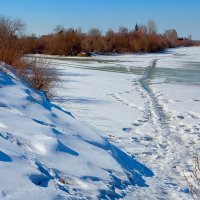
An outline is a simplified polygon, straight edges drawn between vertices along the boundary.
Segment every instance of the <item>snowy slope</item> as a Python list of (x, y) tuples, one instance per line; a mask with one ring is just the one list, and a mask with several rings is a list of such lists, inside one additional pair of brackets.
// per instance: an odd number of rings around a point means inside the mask
[(0, 198), (20, 200), (44, 199), (113, 199), (122, 197), (126, 198), (126, 189), (134, 190), (140, 187), (147, 187), (145, 179), (154, 175), (152, 171), (139, 162), (133, 157), (129, 156), (100, 135), (96, 130), (80, 122), (76, 119), (68, 112), (49, 102), (41, 92), (36, 92), (24, 84), (6, 67), (1, 65), (0, 74), (0, 175)]

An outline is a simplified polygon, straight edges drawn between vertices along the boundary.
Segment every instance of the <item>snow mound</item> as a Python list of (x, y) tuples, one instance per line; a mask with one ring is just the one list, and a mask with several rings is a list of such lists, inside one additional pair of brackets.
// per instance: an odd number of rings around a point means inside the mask
[(46, 99), (43, 93), (35, 91), (23, 83), (9, 70), (5, 74), (3, 66), (0, 72), (0, 172), (0, 198), (9, 199), (30, 199), (93, 199), (113, 199), (125, 197), (125, 191), (127, 187), (147, 187), (144, 177), (153, 177), (153, 172), (135, 159), (128, 155), (99, 135), (97, 131), (80, 122), (74, 118), (72, 114), (53, 104)]

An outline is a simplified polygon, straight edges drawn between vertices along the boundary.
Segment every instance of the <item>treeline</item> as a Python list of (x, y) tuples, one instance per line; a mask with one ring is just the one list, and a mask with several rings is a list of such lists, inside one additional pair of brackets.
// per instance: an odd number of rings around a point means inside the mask
[(39, 60), (28, 60), (23, 58), (24, 53), (22, 47), (22, 41), (24, 30), (25, 25), (21, 20), (17, 19), (12, 20), (6, 17), (0, 17), (0, 70), (5, 70), (4, 66), (11, 65), (15, 70), (17, 76), (25, 81), (28, 85), (37, 90), (41, 90), (46, 93), (47, 97), (51, 97), (51, 92), (52, 86), (57, 80), (58, 82), (57, 74), (56, 70), (52, 68), (49, 63), (41, 59)]
[(151, 20), (147, 25), (137, 25), (137, 23), (132, 31), (122, 26), (117, 33), (112, 30), (108, 30), (104, 36), (99, 29), (93, 28), (88, 33), (84, 33), (78, 30), (72, 28), (66, 29), (61, 26), (56, 27), (56, 28), (52, 34), (44, 35), (40, 37), (32, 36), (24, 36), (24, 32), (25, 24), (19, 19), (12, 19), (2, 16), (0, 19), (0, 59), (1, 65), (4, 63), (13, 67), (21, 78), (34, 89), (44, 91), (49, 96), (51, 96), (52, 85), (58, 81), (57, 73), (55, 69), (51, 68), (51, 64), (42, 59), (38, 60), (29, 60), (24, 58), (24, 54), (37, 54), (35, 53), (54, 55), (74, 55), (88, 56), (92, 53), (104, 54), (119, 53), (133, 53), (154, 52), (161, 51), (167, 48), (173, 47), (184, 46), (199, 45), (199, 43), (191, 41), (191, 37), (187, 38), (178, 38), (177, 30), (168, 30), (162, 35), (157, 33), (157, 28), (155, 22)]
[(71, 28), (67, 29), (61, 26), (57, 26), (53, 33), (39, 37), (33, 36), (25, 36), (20, 39), (21, 50), (25, 54), (33, 54), (40, 53), (38, 54), (61, 55), (73, 55), (71, 56), (80, 55), (90, 55), (91, 52), (100, 54), (121, 53), (137, 53), (156, 52), (161, 51), (167, 48), (182, 46), (189, 46), (193, 45), (190, 35), (188, 38), (182, 38), (178, 37), (177, 31), (173, 29), (165, 31), (165, 34), (158, 34), (156, 24), (152, 19), (145, 25), (140, 25), (136, 24), (133, 30), (130, 30), (124, 27), (119, 28), (118, 33), (112, 30), (108, 30), (104, 35), (98, 28), (92, 28), (88, 33), (84, 33), (79, 29), (75, 29)]

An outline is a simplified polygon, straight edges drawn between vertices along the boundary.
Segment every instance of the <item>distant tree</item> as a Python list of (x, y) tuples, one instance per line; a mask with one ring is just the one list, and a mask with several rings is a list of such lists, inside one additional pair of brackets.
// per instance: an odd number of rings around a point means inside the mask
[(57, 34), (63, 33), (65, 30), (65, 28), (61, 25), (57, 25), (54, 29), (54, 33)]
[(188, 40), (190, 40), (191, 42), (192, 38), (192, 35), (190, 34), (188, 38)]
[(124, 27), (120, 27), (119, 29), (119, 33), (123, 34), (125, 34), (123, 35), (128, 34), (128, 28)]
[(139, 27), (137, 23), (136, 23), (135, 27), (135, 31), (138, 31), (139, 29)]
[(83, 50), (87, 52), (98, 52), (103, 50), (103, 41), (102, 37), (101, 32), (100, 30), (96, 28), (93, 28), (89, 30), (88, 34), (82, 42), (82, 44), (81, 45)]
[(4, 36), (5, 37), (9, 37), (13, 36), (17, 37), (21, 36), (24, 31), (25, 27), (24, 21), (23, 23), (20, 19), (11, 20), (10, 18), (6, 17), (0, 17), (0, 35), (2, 40)]
[(170, 30), (166, 30), (164, 34), (164, 35), (170, 43), (170, 46), (173, 47), (176, 45), (176, 40), (177, 42), (178, 36), (177, 31), (174, 29), (168, 29)]
[(116, 50), (116, 36), (115, 32), (111, 29), (107, 31), (105, 35), (105, 51), (110, 52), (115, 52)]
[(101, 31), (100, 30), (96, 28), (91, 28), (93, 29), (90, 29), (88, 34), (91, 38), (92, 37), (96, 38), (101, 37)]
[(119, 52), (128, 52), (129, 46), (129, 32), (128, 28), (124, 27), (120, 27), (119, 30), (118, 34), (117, 35), (116, 47)]
[(142, 24), (138, 25), (139, 32), (140, 31), (146, 34), (147, 32), (147, 26)]
[(154, 20), (149, 20), (147, 23), (147, 31), (149, 34), (153, 34), (157, 32), (157, 26)]
[(5, 62), (8, 64), (12, 65), (16, 65), (16, 64), (21, 56), (20, 47), (18, 38), (22, 35), (25, 28), (25, 24), (19, 19), (10, 20), (12, 19), (5, 17), (0, 17), (0, 60)]
[(62, 55), (77, 55), (81, 50), (81, 37), (79, 31), (72, 28), (68, 29), (64, 30), (66, 31), (60, 32), (59, 32), (55, 35), (54, 36), (54, 45), (53, 47), (57, 54)]

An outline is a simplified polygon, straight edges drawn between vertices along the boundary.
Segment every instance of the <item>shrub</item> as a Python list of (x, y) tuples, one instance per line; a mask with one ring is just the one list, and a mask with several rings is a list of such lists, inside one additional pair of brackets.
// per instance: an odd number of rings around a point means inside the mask
[(190, 192), (194, 200), (200, 199), (200, 162), (198, 157), (195, 157), (194, 166), (194, 168), (192, 172), (187, 176), (184, 174), (186, 180), (189, 186), (190, 190)]
[(26, 60), (22, 60), (20, 69), (18, 69), (19, 74), (24, 80), (28, 85), (37, 90), (38, 90), (44, 91), (48, 98), (52, 98), (53, 94), (53, 88), (55, 85), (59, 80), (57, 70), (53, 67), (52, 66), (51, 62), (46, 60), (42, 58), (37, 58), (39, 59)]
[(51, 63), (46, 61), (42, 58), (29, 61), (22, 58), (23, 54), (22, 53), (22, 47), (24, 43), (27, 46), (23, 48), (24, 52), (29, 53), (27, 52), (35, 53), (40, 50), (41, 51), (43, 47), (41, 42), (38, 42), (37, 38), (33, 37), (20, 39), (22, 33), (24, 28), (24, 24), (20, 19), (13, 20), (9, 19), (11, 18), (0, 17), (0, 60), (11, 66), (15, 68), (20, 76), (33, 88), (37, 90), (41, 90), (45, 92), (49, 98), (52, 96), (52, 88), (54, 83), (58, 81), (58, 77), (55, 69), (51, 67)]
[(13, 63), (16, 63), (19, 58), (20, 60), (21, 54), (21, 53), (19, 45), (19, 41), (18, 39), (24, 28), (24, 23), (20, 20), (19, 19), (13, 20), (4, 17), (0, 17), (0, 60), (10, 65), (13, 65)]

